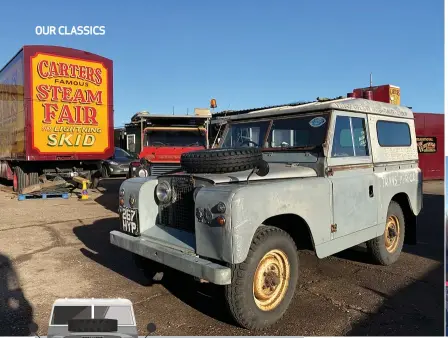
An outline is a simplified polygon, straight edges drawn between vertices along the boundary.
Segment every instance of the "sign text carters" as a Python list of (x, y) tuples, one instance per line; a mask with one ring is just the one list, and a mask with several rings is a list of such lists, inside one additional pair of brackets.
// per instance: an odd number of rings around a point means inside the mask
[(109, 118), (108, 113), (107, 70), (102, 63), (42, 53), (38, 53), (31, 61), (32, 88), (31, 92), (33, 103), (33, 146), (41, 153), (102, 153), (108, 148), (109, 137), (108, 132)]

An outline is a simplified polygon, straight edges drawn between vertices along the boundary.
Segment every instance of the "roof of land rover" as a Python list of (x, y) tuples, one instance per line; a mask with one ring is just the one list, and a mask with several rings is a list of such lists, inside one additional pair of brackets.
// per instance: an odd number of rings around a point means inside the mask
[(371, 100), (354, 98), (343, 98), (345, 99), (312, 102), (293, 106), (283, 106), (253, 111), (244, 114), (225, 117), (226, 120), (237, 120), (257, 118), (281, 115), (285, 115), (327, 110), (341, 110), (353, 112), (372, 114), (411, 119), (415, 118), (412, 111), (406, 107)]
[(66, 298), (68, 299), (58, 299), (54, 302), (53, 306), (69, 306), (82, 305), (87, 306), (91, 305), (106, 306), (117, 305), (128, 306), (132, 306), (132, 302), (130, 300), (126, 299), (97, 299), (93, 298), (89, 299), (70, 299)]

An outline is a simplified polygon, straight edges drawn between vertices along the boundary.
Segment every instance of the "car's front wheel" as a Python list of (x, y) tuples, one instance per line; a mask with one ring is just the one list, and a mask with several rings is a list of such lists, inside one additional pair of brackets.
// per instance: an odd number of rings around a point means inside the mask
[(103, 178), (107, 178), (111, 175), (109, 175), (109, 171), (106, 165), (102, 165), (101, 172), (102, 179)]
[(261, 226), (255, 233), (247, 258), (244, 262), (232, 266), (232, 284), (225, 286), (225, 299), (231, 314), (237, 323), (246, 329), (259, 330), (272, 325), (282, 317), (288, 308), (295, 292), (299, 273), (299, 264), (297, 248), (294, 241), (289, 234), (279, 228), (268, 226)]
[(385, 229), (382, 235), (367, 242), (367, 247), (369, 252), (376, 263), (383, 265), (390, 265), (397, 261), (401, 253), (403, 247), (405, 234), (405, 220), (403, 212), (399, 204), (395, 201), (391, 201), (388, 208)]

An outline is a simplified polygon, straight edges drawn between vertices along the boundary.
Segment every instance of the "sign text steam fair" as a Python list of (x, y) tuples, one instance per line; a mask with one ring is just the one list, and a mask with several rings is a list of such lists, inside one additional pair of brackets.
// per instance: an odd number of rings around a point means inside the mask
[(105, 26), (36, 26), (35, 31), (36, 35), (41, 36), (39, 35), (47, 36), (51, 35), (72, 36), (72, 35), (79, 36), (85, 36), (94, 35), (96, 36), (105, 35), (106, 31)]

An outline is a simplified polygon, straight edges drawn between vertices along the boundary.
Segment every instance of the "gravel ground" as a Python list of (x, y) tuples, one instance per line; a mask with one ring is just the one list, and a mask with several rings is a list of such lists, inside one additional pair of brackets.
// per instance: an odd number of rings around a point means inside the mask
[[(256, 333), (235, 326), (222, 305), (222, 289), (213, 285), (192, 283), (190, 278), (180, 274), (175, 278), (151, 286), (133, 265), (129, 254), (110, 245), (108, 233), (118, 226), (116, 211), (119, 180), (104, 180), (99, 192), (92, 192), (89, 201), (81, 202), (76, 198), (18, 201), (9, 187), (0, 187), (0, 319), (0, 335), (27, 335), (27, 325), (34, 320), (39, 326), (39, 333), (45, 336), (52, 304), (56, 298), (72, 297), (87, 298), (114, 297), (129, 298), (134, 304), (140, 334), (145, 334), (146, 323), (153, 322), (157, 327), (157, 335), (251, 335)], [(400, 260), (391, 267), (376, 266), (371, 263), (363, 247), (354, 248), (319, 261), (312, 252), (305, 251), (300, 254), (301, 274), (295, 298), (288, 312), (279, 324), (259, 334), (266, 335), (324, 335), (328, 336), (347, 335), (412, 335), (427, 336), (444, 334), (444, 218), (443, 182), (427, 182), (425, 186), (424, 210), (419, 217), (419, 242), (417, 246), (406, 246)]]

